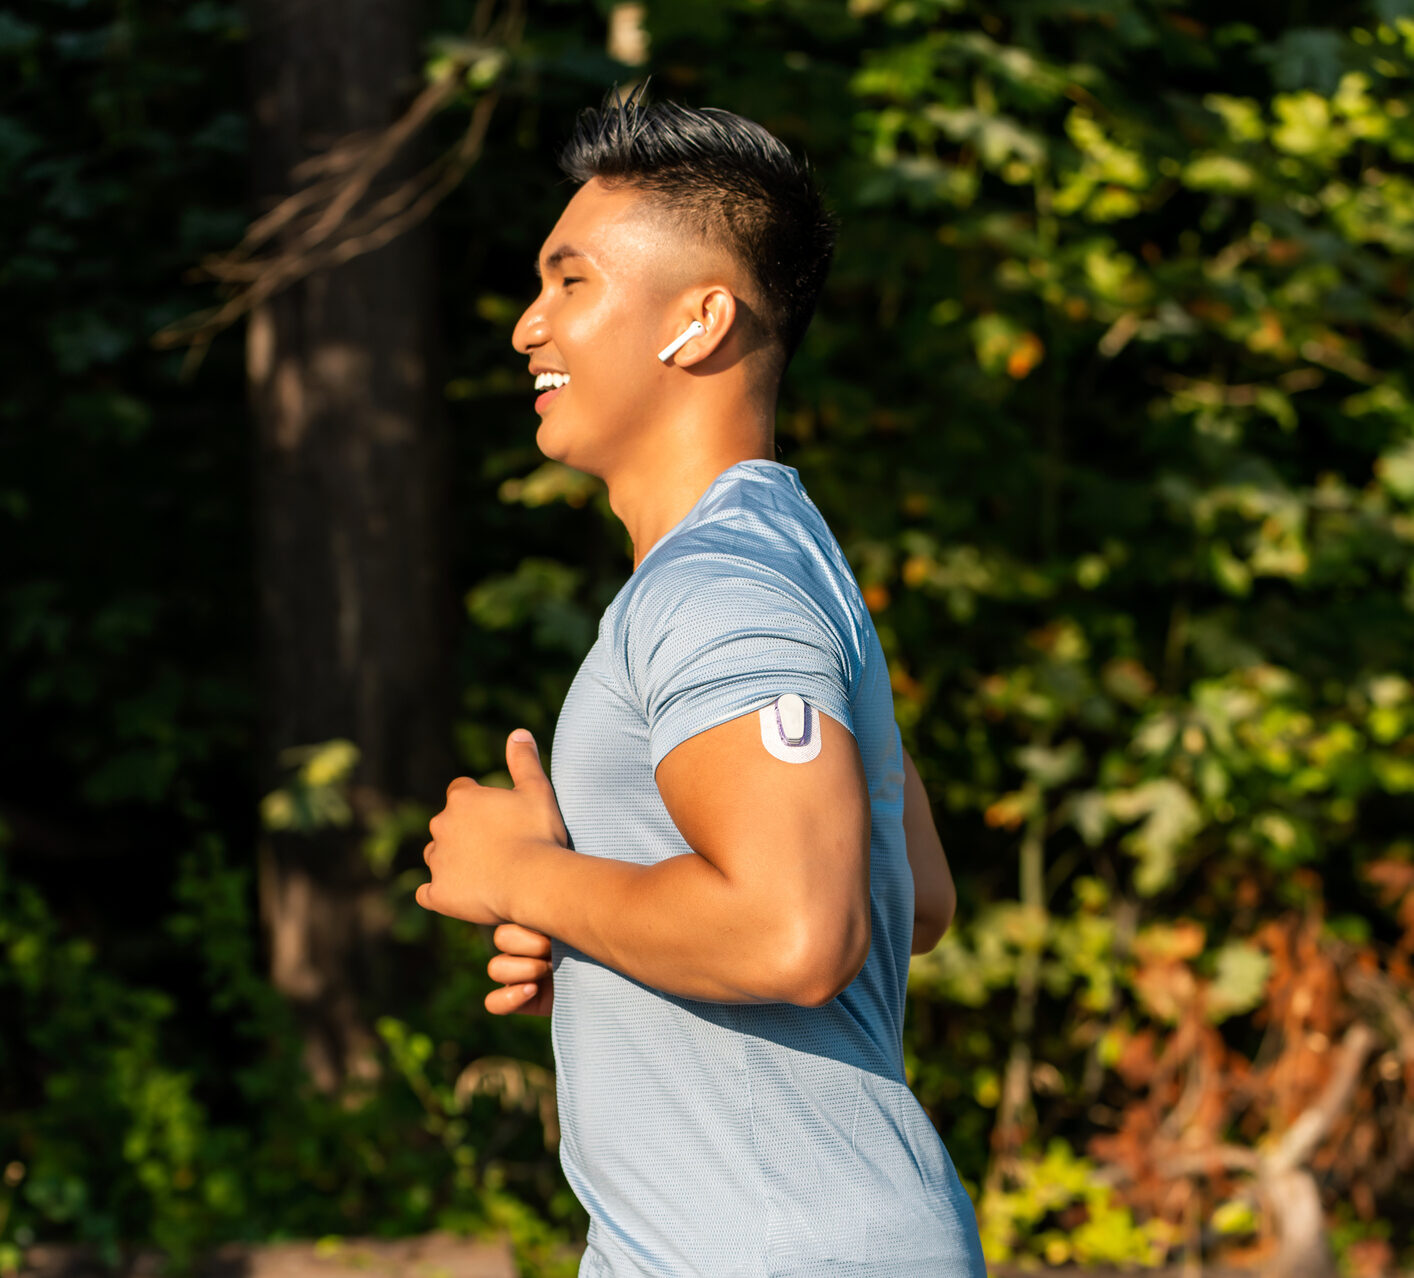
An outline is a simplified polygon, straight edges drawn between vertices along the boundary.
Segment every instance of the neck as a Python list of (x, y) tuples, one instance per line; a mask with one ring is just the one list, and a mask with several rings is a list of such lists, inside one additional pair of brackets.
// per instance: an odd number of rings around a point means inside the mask
[(760, 409), (714, 415), (718, 422), (731, 423), (714, 430), (710, 421), (704, 430), (695, 423), (674, 425), (673, 430), (655, 433), (653, 443), (605, 478), (611, 508), (627, 529), (632, 540), (635, 571), (653, 546), (684, 518), (716, 477), (740, 461), (751, 459), (774, 460), (774, 404), (768, 412)]

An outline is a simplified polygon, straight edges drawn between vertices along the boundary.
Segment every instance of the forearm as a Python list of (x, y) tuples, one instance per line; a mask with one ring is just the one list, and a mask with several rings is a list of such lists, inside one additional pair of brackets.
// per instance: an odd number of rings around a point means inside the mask
[(560, 939), (593, 958), (649, 986), (683, 997), (721, 1002), (818, 1001), (781, 919), (790, 911), (761, 909), (743, 886), (732, 882), (704, 857), (689, 852), (648, 867), (540, 845), (518, 860), (504, 911), (515, 922)]

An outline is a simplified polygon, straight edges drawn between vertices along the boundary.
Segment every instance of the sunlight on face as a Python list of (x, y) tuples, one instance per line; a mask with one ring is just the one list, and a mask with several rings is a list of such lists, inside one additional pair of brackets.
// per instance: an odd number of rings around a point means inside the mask
[(530, 368), (569, 374), (570, 382), (541, 402), (537, 445), (546, 456), (598, 476), (609, 474), (645, 443), (671, 403), (674, 371), (658, 361), (657, 352), (678, 334), (686, 294), (707, 268), (720, 266), (723, 258), (696, 238), (686, 236), (641, 193), (626, 187), (611, 189), (594, 178), (579, 189), (544, 242), (539, 260), (543, 288), (515, 325), (514, 349), (529, 356)]

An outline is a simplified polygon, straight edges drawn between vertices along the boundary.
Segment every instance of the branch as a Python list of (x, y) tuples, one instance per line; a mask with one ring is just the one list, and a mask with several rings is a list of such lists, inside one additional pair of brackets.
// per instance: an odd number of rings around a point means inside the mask
[(1414, 1012), (1393, 981), (1381, 971), (1355, 968), (1346, 974), (1346, 985), (1354, 996), (1371, 1004), (1387, 1018), (1393, 1029), (1398, 1052), (1406, 1061), (1414, 1061)]
[[(188, 345), (196, 362), (218, 334), (276, 294), (316, 272), (333, 268), (382, 247), (423, 220), (453, 190), (481, 155), (500, 91), (490, 86), (475, 103), (467, 128), (457, 143), (407, 181), (369, 205), (363, 202), (396, 155), (453, 100), (468, 70), (480, 60), (517, 44), (524, 26), (524, 0), (509, 0), (494, 40), (490, 39), (492, 0), (481, 0), (473, 26), (478, 36), (459, 42), (435, 81), (426, 87), (401, 117), (385, 129), (347, 135), (321, 155), (302, 161), (291, 173), (292, 180), (315, 178), (251, 223), (240, 242), (228, 252), (206, 257), (190, 278), (215, 281), (230, 295), (224, 302), (171, 323), (151, 337), (158, 350)], [(279, 247), (263, 252), (282, 237)]]
[(1184, 1153), (1158, 1162), (1155, 1169), (1165, 1176), (1174, 1179), (1211, 1173), (1214, 1169), (1255, 1173), (1260, 1172), (1261, 1156), (1256, 1150), (1234, 1145), (1219, 1145), (1203, 1151)]
[(1377, 1042), (1375, 1032), (1362, 1021), (1356, 1021), (1346, 1032), (1339, 1047), (1337, 1060), (1327, 1083), (1315, 1103), (1306, 1109), (1283, 1135), (1274, 1151), (1262, 1159), (1263, 1175), (1279, 1176), (1306, 1163), (1346, 1108), (1354, 1091), (1366, 1059)]
[[(1162, 386), (1172, 394), (1184, 394), (1199, 402), (1213, 406), (1224, 406), (1244, 407), (1256, 404), (1259, 393), (1267, 387), (1261, 384), (1244, 384), (1228, 385), (1175, 375), (1166, 375), (1160, 379)], [(1325, 381), (1325, 374), (1316, 369), (1303, 368), (1290, 370), (1273, 379), (1275, 387), (1285, 393), (1297, 393), (1318, 387)]]
[[(1357, 1022), (1348, 1029), (1337, 1050), (1338, 1056), (1333, 1071), (1318, 1099), (1297, 1118), (1270, 1152), (1229, 1144), (1156, 1156), (1153, 1169), (1169, 1178), (1208, 1174), (1215, 1170), (1244, 1171), (1263, 1178), (1278, 1177), (1307, 1163), (1348, 1105), (1368, 1055), (1377, 1043), (1377, 1034), (1363, 1022)], [(1133, 1178), (1127, 1169), (1112, 1165), (1114, 1184)]]

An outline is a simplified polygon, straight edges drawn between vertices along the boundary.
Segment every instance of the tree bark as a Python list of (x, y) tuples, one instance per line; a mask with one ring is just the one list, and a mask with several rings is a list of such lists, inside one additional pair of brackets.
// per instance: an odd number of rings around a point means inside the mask
[[(248, 393), (258, 441), (255, 463), (261, 794), (287, 780), (278, 760), (282, 749), (342, 737), (356, 742), (362, 754), (353, 780), (373, 806), (411, 797), (438, 805), (453, 770), (451, 638), (456, 619), (446, 535), (446, 443), (441, 415), (430, 235), (424, 226), (334, 269), (317, 272), (254, 310), (247, 333)], [(250, 0), (253, 186), (259, 213), (299, 187), (294, 168), (352, 133), (382, 129), (398, 117), (418, 88), (419, 7), (401, 0)], [(317, 1085), (331, 1090), (369, 1059), (368, 1008), (386, 977), (382, 891), (360, 848), (366, 829), (354, 826), (307, 833), (266, 833), (260, 851), (260, 894), (273, 982), (292, 1001), (303, 1025), (308, 1066)], [(411, 157), (386, 174), (391, 183), (411, 171)]]
[(1312, 1174), (1303, 1167), (1295, 1167), (1264, 1178), (1263, 1189), (1275, 1218), (1278, 1249), (1266, 1272), (1268, 1278), (1336, 1278), (1339, 1272), (1329, 1243), (1319, 1189)]

